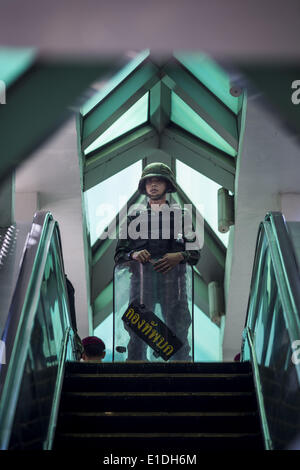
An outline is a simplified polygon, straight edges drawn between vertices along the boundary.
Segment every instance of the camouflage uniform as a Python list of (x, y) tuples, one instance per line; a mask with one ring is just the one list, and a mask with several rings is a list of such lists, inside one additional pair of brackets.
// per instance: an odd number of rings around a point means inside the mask
[[(186, 241), (193, 241), (188, 234), (177, 234), (174, 222), (174, 215), (184, 216), (184, 210), (177, 206), (170, 212), (170, 235), (168, 239), (162, 239), (162, 212), (154, 214), (148, 202), (146, 210), (133, 215), (127, 215), (126, 227), (120, 227), (120, 234), (124, 229), (128, 234), (128, 228), (131, 222), (137, 217), (144, 216), (148, 221), (148, 233), (143, 237), (136, 239), (119, 237), (114, 258), (116, 263), (129, 261), (131, 252), (146, 249), (151, 255), (151, 261), (160, 259), (167, 253), (181, 252), (184, 258), (180, 263), (165, 274), (155, 272), (153, 266), (150, 262), (142, 264), (137, 261), (129, 262), (131, 272), (130, 301), (137, 300), (154, 312), (155, 304), (160, 304), (162, 313), (162, 319), (184, 344), (171, 360), (181, 360), (190, 361), (190, 347), (187, 339), (189, 328), (191, 324), (191, 317), (188, 306), (186, 279), (186, 264), (195, 265), (200, 257), (200, 250), (185, 250)], [(125, 326), (130, 336), (128, 347), (128, 360), (146, 360), (147, 354), (147, 344), (143, 341), (129, 328)], [(144, 183), (146, 179), (155, 176), (163, 177), (164, 173), (160, 170), (166, 166), (162, 164), (152, 164), (145, 168), (139, 186), (140, 192), (145, 193)], [(151, 225), (152, 217), (159, 217), (159, 221), (155, 226), (158, 231), (153, 239), (155, 231)], [(169, 192), (176, 191), (175, 181), (165, 176), (170, 183)], [(161, 166), (157, 172), (157, 165)], [(156, 172), (152, 173), (153, 166)], [(180, 213), (174, 214), (177, 209)]]

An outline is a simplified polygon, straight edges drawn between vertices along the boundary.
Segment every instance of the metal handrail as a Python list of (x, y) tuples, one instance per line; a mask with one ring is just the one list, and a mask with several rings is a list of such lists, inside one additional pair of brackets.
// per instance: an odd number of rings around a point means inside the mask
[(273, 235), (275, 238), (277, 253), (272, 252), (272, 248), (270, 245), (272, 260), (278, 271), (275, 270), (275, 275), (281, 269), (282, 278), (284, 282), (286, 290), (286, 297), (282, 291), (282, 301), (285, 302), (287, 308), (283, 311), (287, 313), (285, 318), (290, 337), (292, 340), (300, 338), (300, 320), (299, 316), (300, 312), (300, 302), (299, 281), (300, 283), (299, 273), (296, 260), (289, 235), (287, 229), (284, 217), (281, 213), (270, 213), (267, 217), (269, 218)]
[(68, 327), (65, 332), (62, 342), (61, 352), (59, 362), (57, 376), (52, 404), (51, 414), (49, 423), (47, 436), (44, 443), (43, 450), (51, 450), (52, 448), (55, 434), (59, 408), (61, 394), (65, 372), (65, 366), (67, 354), (68, 346), (70, 339), (72, 328)]
[[(288, 289), (288, 293), (290, 301), (290, 308), (287, 309), (288, 314), (287, 323), (292, 338), (294, 335), (293, 331), (297, 330), (297, 339), (300, 339), (300, 317), (298, 311), (300, 315), (300, 293), (297, 284), (300, 280), (296, 259), (294, 253), (283, 215), (279, 212), (268, 212), (264, 221), (260, 224), (257, 237), (255, 253), (257, 253), (262, 237), (266, 234), (270, 249), (272, 260), (276, 268), (281, 270), (281, 281), (284, 281), (284, 285)], [(252, 275), (250, 291), (254, 291), (254, 286), (256, 279), (256, 269), (260, 260), (255, 257)], [(251, 298), (251, 294), (249, 297), (245, 327), (249, 324), (249, 315)], [(289, 313), (293, 310), (293, 316)]]
[[(272, 449), (272, 440), (269, 431), (262, 390), (260, 374), (253, 340), (253, 327), (256, 321), (257, 311), (253, 312), (252, 308), (253, 304), (252, 300), (258, 297), (259, 279), (263, 263), (262, 264), (261, 251), (264, 240), (267, 241), (274, 269), (279, 295), (281, 299), (283, 307), (283, 313), (287, 330), (291, 341), (300, 338), (300, 320), (299, 316), (300, 312), (299, 274), (296, 260), (284, 217), (280, 212), (269, 212), (259, 227), (256, 244), (255, 254), (247, 312), (243, 337), (243, 343), (242, 350), (244, 351), (245, 340), (249, 346), (253, 370), (261, 421), (264, 437), (266, 449)], [(296, 367), (299, 383), (300, 385), (300, 370)]]
[[(22, 268), (17, 283), (11, 309), (10, 316), (14, 315), (16, 317), (17, 325), (16, 333), (13, 337), (13, 345), (4, 379), (4, 383), (1, 396), (0, 417), (1, 424), (0, 433), (0, 449), (7, 449), (9, 444), (10, 436), (22, 379), (35, 317), (38, 307), (41, 286), (47, 258), (52, 238), (55, 232), (58, 237), (58, 242), (60, 246), (60, 238), (57, 223), (54, 221), (51, 213), (40, 212), (35, 214), (31, 232), (28, 236), (22, 259)], [(6, 329), (7, 337), (11, 336), (12, 330), (10, 318)], [(63, 286), (66, 298), (67, 298), (66, 286)], [(62, 262), (62, 258), (60, 254), (60, 262)]]
[[(40, 286), (44, 270), (43, 269), (48, 251), (48, 247), (51, 239), (54, 227), (54, 222), (51, 216), (46, 215), (42, 228), (40, 236), (37, 241), (35, 230), (38, 228), (33, 223), (31, 232), (28, 237), (26, 246), (23, 255), (22, 267), (16, 287), (13, 302), (17, 308), (13, 308), (10, 314), (14, 313), (19, 318), (18, 325), (6, 373), (1, 397), (0, 418), (1, 422), (0, 437), (0, 449), (6, 449), (8, 445), (20, 387), (26, 359), (30, 335), (32, 330), (34, 317), (37, 307), (39, 289), (32, 292), (31, 288), (34, 284)], [(26, 292), (24, 298), (17, 298), (19, 289)], [(31, 253), (32, 247), (36, 248)], [(24, 279), (28, 282), (25, 286)], [(29, 270), (32, 273), (28, 276)]]
[(255, 349), (253, 342), (252, 334), (249, 328), (246, 327), (244, 334), (249, 346), (251, 356), (251, 360), (256, 394), (258, 402), (259, 412), (261, 427), (263, 431), (263, 435), (265, 447), (266, 450), (273, 450), (272, 440), (270, 435), (268, 423), (265, 408), (263, 395), (258, 364)]

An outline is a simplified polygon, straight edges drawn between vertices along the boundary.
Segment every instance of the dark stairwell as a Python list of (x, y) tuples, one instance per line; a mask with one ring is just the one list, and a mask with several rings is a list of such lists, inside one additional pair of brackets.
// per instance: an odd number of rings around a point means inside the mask
[(251, 366), (249, 362), (215, 363), (105, 363), (99, 364), (93, 363), (67, 362), (54, 446), (54, 450), (63, 449), (107, 449), (113, 451), (119, 449), (140, 451), (144, 449), (160, 452), (172, 449), (177, 451), (243, 449), (263, 449), (264, 447)]

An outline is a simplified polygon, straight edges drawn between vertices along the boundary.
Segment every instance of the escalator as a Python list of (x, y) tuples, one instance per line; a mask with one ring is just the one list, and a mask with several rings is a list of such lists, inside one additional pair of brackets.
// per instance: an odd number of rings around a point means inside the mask
[[(148, 362), (126, 362), (125, 358), (116, 357), (113, 363), (94, 364), (80, 362), (75, 333), (70, 315), (58, 227), (50, 213), (37, 213), (27, 240), (2, 338), (6, 346), (6, 364), (1, 364), (0, 377), (1, 388), (0, 425), (0, 437), (1, 449), (90, 449), (104, 450), (121, 448), (134, 451), (149, 449), (159, 452), (164, 450), (243, 449), (275, 449), (300, 448), (298, 437), (300, 429), (300, 370), (296, 347), (300, 338), (299, 241), (300, 231), (299, 224), (287, 224), (280, 213), (269, 213), (260, 226), (257, 241), (247, 316), (243, 336), (240, 362), (214, 363), (153, 360), (148, 349)], [(116, 346), (126, 348), (123, 336), (116, 332)]]
[(2, 356), (0, 367), (0, 449), (47, 449), (51, 446), (65, 363), (78, 358), (75, 330), (72, 325), (61, 246), (59, 227), (49, 212), (36, 212), (32, 224), (20, 227), (12, 226), (2, 234), (1, 243), (2, 263), (0, 275), (2, 293), (1, 302), (1, 343), (6, 352)]
[(261, 411), (262, 423), (267, 448), (280, 449), (300, 449), (300, 355), (296, 353), (299, 347), (300, 331), (300, 226), (299, 222), (285, 222), (283, 214), (274, 212), (267, 215), (259, 230), (254, 263), (246, 324), (243, 334), (242, 357), (243, 361), (251, 361), (256, 381), (257, 396)]

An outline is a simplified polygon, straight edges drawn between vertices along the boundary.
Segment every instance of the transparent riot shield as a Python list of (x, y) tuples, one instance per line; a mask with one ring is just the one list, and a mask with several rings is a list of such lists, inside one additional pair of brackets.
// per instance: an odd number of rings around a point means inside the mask
[(178, 361), (192, 362), (194, 358), (194, 332), (193, 309), (193, 268), (186, 263), (179, 264), (165, 274), (155, 271), (152, 261), (142, 265), (137, 261), (129, 261), (115, 266), (114, 275), (114, 315), (113, 328), (114, 332), (113, 345), (113, 362), (134, 361), (167, 362)]

